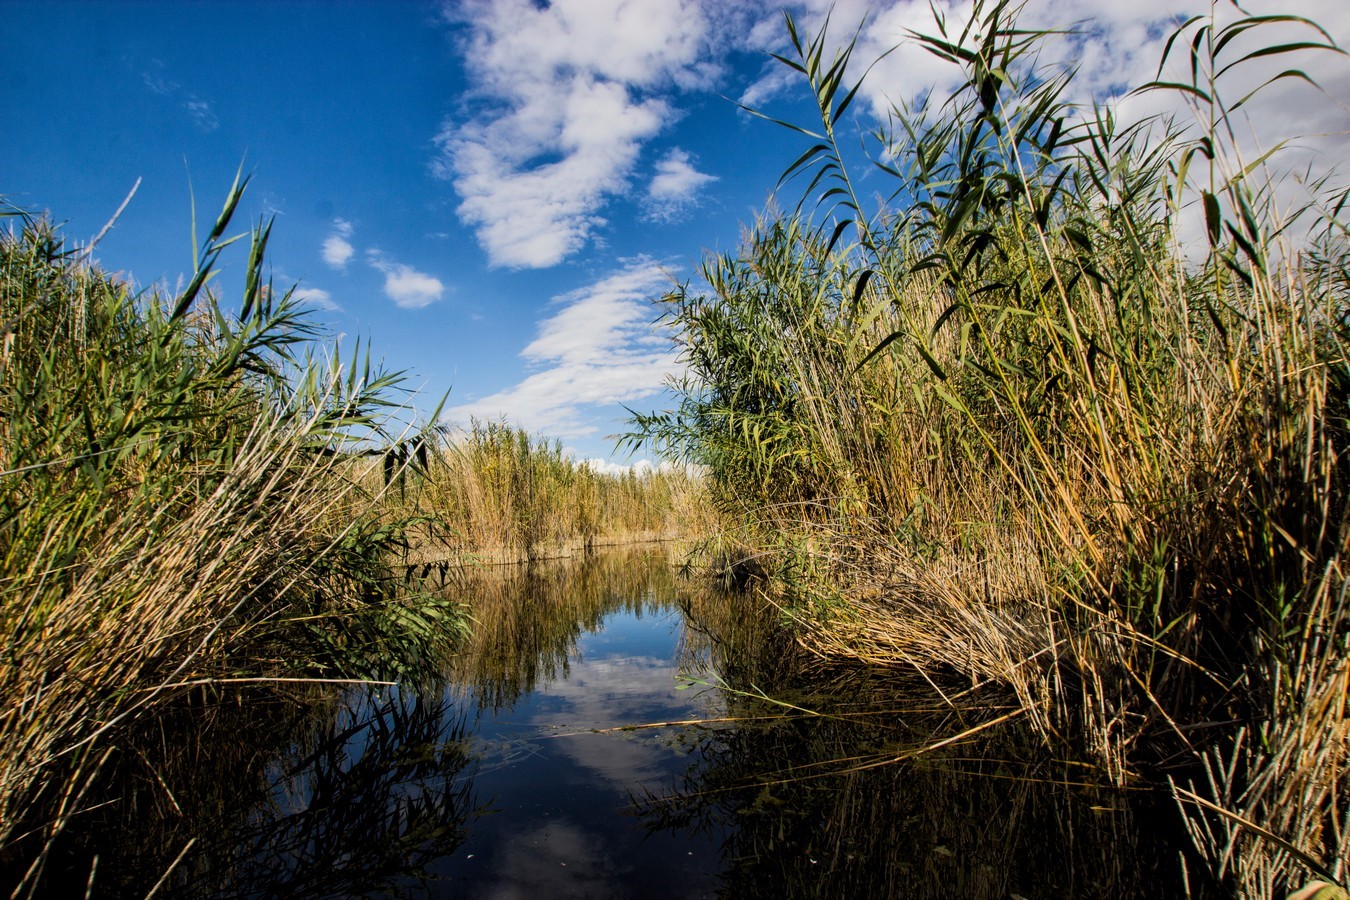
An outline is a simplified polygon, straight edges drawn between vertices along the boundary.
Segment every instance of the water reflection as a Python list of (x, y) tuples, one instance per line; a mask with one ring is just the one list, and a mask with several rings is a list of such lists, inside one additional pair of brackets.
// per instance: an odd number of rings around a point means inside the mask
[[(444, 589), (470, 603), (473, 621), (473, 636), (449, 664), (450, 681), (468, 691), (480, 706), (495, 712), (507, 709), (538, 686), (567, 680), (571, 673), (572, 658), (583, 635), (602, 632), (605, 619), (622, 613), (640, 622), (644, 616), (671, 614), (675, 588), (674, 574), (663, 552), (621, 552), (601, 555), (574, 562), (554, 561), (527, 567), (502, 567), (496, 570), (454, 570), (447, 574)], [(629, 640), (644, 633), (641, 627), (603, 637), (601, 645), (624, 642), (630, 656), (639, 651)], [(663, 653), (659, 639), (647, 649)]]
[[(472, 761), (465, 750), (464, 718), (445, 700), (363, 689), (341, 694), (312, 690), (291, 698), (254, 691), (215, 701), (211, 707), (180, 710), (157, 721), (155, 732), (136, 735), (127, 745), (97, 810), (76, 819), (51, 854), (33, 896), (121, 896), (226, 897), (312, 897), (423, 893), (433, 881), (427, 865), (451, 852), (462, 840), (475, 805), (465, 771)], [(17, 867), (1, 874), (12, 884), (22, 873)]]
[(446, 574), (444, 588), (472, 605), (475, 633), (425, 692), (309, 689), (303, 696), (241, 695), (197, 706), (127, 750), (128, 773), (105, 808), (73, 832), (50, 865), (47, 894), (82, 896), (96, 855), (95, 895), (142, 896), (166, 873), (162, 892), (187, 897), (342, 896), (587, 897), (1159, 897), (1178, 883), (1175, 859), (1132, 796), (1064, 786), (1081, 776), (1073, 767), (1037, 755), (1012, 727), (976, 734), (912, 761), (886, 762), (972, 725), (928, 689), (869, 669), (828, 667), (800, 652), (773, 612), (747, 597), (719, 596), (677, 579), (664, 554), (611, 554), (577, 563)]
[(744, 721), (712, 733), (705, 730), (679, 790), (645, 797), (640, 814), (653, 830), (705, 829), (725, 835), (719, 895), (731, 897), (1167, 897), (1182, 893), (1177, 854), (1158, 829), (1150, 797), (1080, 785), (1084, 771), (1044, 756), (1029, 737), (1012, 726), (977, 734), (903, 761), (896, 759), (997, 716), (999, 709), (962, 717), (927, 684), (873, 669), (827, 665), (796, 650), (770, 610), (751, 612), (722, 598), (695, 594), (684, 599), (691, 622), (690, 651), (723, 680), (727, 715)]
[(221, 877), (211, 896), (355, 896), (431, 887), (430, 864), (454, 850), (463, 841), (473, 804), (470, 782), (461, 776), (470, 760), (466, 752), (463, 717), (455, 713), (448, 703), (397, 693), (385, 698), (362, 690), (343, 702), (328, 734), (293, 748), (286, 758), (273, 764), (268, 801), (254, 807), (232, 832), (215, 833), (181, 883), (203, 886), (203, 861), (212, 860), (209, 872)]
[(706, 718), (716, 712), (714, 693), (681, 690), (678, 648), (683, 619), (673, 602), (677, 586), (663, 556), (618, 555), (595, 558), (570, 569), (553, 567), (513, 573), (492, 584), (474, 584), (475, 637), (451, 666), (453, 691), (478, 712), (473, 749), (480, 759), (474, 787), (492, 813), (472, 823), (467, 843), (440, 870), (452, 880), (456, 895), (502, 897), (684, 897), (710, 895), (716, 885), (720, 836), (676, 831), (651, 834), (633, 815), (633, 792), (669, 789), (688, 765), (689, 744), (676, 728), (627, 728), (633, 724)]

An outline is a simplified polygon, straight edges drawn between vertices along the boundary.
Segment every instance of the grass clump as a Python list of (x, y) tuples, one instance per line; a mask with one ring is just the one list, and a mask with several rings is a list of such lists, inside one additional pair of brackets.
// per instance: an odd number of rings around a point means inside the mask
[[(794, 54), (782, 59), (807, 81), (820, 115), (808, 149), (784, 175), (811, 178), (803, 208), (762, 218), (739, 252), (707, 259), (702, 287), (681, 286), (664, 300), (689, 366), (677, 411), (638, 419), (636, 433), (708, 468), (712, 490), (775, 562), (781, 601), (798, 622), (800, 640), (819, 653), (918, 669), (939, 688), (952, 681), (1009, 696), (1045, 744), (1094, 764), (1107, 782), (1170, 781), (1211, 878), (1244, 896), (1292, 891), (1313, 875), (1344, 884), (1349, 848), (1340, 812), (1350, 800), (1345, 692), (1350, 663), (1350, 621), (1346, 618), (1348, 362), (1345, 195), (1311, 183), (1312, 203), (1281, 215), (1279, 180), (1258, 184), (1269, 158), (1242, 159), (1236, 103), (1225, 104), (1225, 82), (1252, 65), (1302, 52), (1340, 52), (1314, 23), (1295, 17), (1214, 16), (1185, 22), (1167, 47), (1190, 81), (1159, 80), (1140, 89), (1180, 96), (1196, 116), (1190, 128), (1157, 119), (1123, 126), (1108, 108), (1078, 109), (1066, 101), (1074, 73), (1037, 66), (1037, 47), (1051, 36), (1020, 27), (1012, 3), (976, 3), (969, 24), (914, 39), (964, 72), (964, 84), (947, 99), (898, 108), (874, 139), (894, 192), (875, 212), (865, 210), (836, 133), (857, 91), (846, 83), (852, 44), (827, 59), (825, 33), (805, 39), (788, 19)], [(1298, 41), (1259, 43), (1275, 27), (1303, 29)], [(1200, 251), (1180, 240), (1193, 215)], [(1291, 67), (1263, 83), (1307, 76)]]
[(459, 607), (391, 580), (385, 563), (403, 541), (399, 522), (389, 522), (360, 477), (367, 468), (354, 455), (386, 442), (384, 421), (402, 380), (356, 359), (347, 366), (315, 348), (316, 329), (291, 293), (275, 294), (264, 274), (269, 225), (258, 225), (248, 239), (243, 298), (233, 313), (208, 286), (219, 255), (237, 239), (225, 235), (245, 185), (236, 182), (203, 245), (192, 280), (180, 294), (134, 293), (124, 281), (91, 265), (45, 222), (16, 213), (0, 242), (0, 650), (0, 859), (10, 868), (23, 858), (22, 884), (38, 885), (45, 855), (32, 851), (54, 840), (94, 792), (101, 769), (117, 767), (121, 738), (161, 710), (199, 695), (205, 685), (279, 678), (414, 676), (463, 626)]

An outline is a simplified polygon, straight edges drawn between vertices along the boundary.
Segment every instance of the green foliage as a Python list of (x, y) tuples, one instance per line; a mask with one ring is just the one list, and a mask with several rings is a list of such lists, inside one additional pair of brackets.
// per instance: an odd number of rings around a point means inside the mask
[[(968, 22), (911, 38), (964, 75), (947, 99), (896, 108), (871, 145), (894, 190), (874, 213), (864, 209), (836, 135), (861, 82), (846, 82), (853, 41), (825, 64), (826, 34), (805, 38), (788, 18), (794, 56), (781, 61), (806, 79), (820, 124), (790, 127), (813, 142), (783, 176), (812, 175), (796, 213), (766, 217), (738, 253), (709, 260), (701, 287), (684, 286), (664, 299), (689, 367), (675, 412), (637, 419), (633, 441), (652, 440), (708, 467), (717, 498), (788, 563), (776, 567), (802, 616), (803, 639), (824, 653), (919, 668), (936, 680), (953, 671), (1012, 694), (1045, 738), (1094, 763), (1114, 781), (1163, 765), (1227, 773), (1206, 787), (1261, 827), (1342, 873), (1348, 845), (1319, 823), (1350, 798), (1346, 783), (1316, 773), (1344, 770), (1343, 717), (1328, 707), (1350, 658), (1344, 615), (1346, 483), (1345, 195), (1313, 181), (1313, 200), (1292, 215), (1276, 216), (1277, 181), (1260, 184), (1277, 146), (1244, 163), (1236, 114), (1254, 93), (1225, 104), (1222, 89), (1238, 72), (1295, 54), (1341, 52), (1319, 26), (1295, 16), (1190, 19), (1168, 43), (1167, 56), (1187, 56), (1188, 82), (1155, 80), (1139, 90), (1172, 93), (1192, 105), (1194, 126), (1152, 119), (1123, 126), (1109, 108), (1078, 109), (1067, 101), (1075, 73), (1038, 66), (1037, 48), (1054, 34), (1021, 28), (1011, 2), (976, 2)], [(1235, 876), (1243, 891), (1272, 892), (1298, 881), (1299, 863), (1258, 830), (1233, 831), (1193, 804), (1190, 820), (1211, 822), (1214, 841), (1197, 840), (1221, 879)], [(1190, 214), (1202, 221), (1201, 256), (1188, 258), (1178, 239)], [(1305, 29), (1308, 39), (1254, 44), (1273, 26)], [(1238, 725), (1262, 728), (1260, 752), (1236, 737)], [(1286, 68), (1259, 84), (1308, 79), (1302, 69)], [(1291, 223), (1315, 224), (1308, 244), (1294, 241)], [(1224, 869), (1244, 840), (1238, 875)]]
[(407, 522), (388, 521), (361, 484), (369, 448), (389, 438), (383, 425), (401, 397), (401, 374), (381, 371), (359, 347), (349, 363), (312, 349), (317, 330), (291, 291), (276, 293), (264, 274), (270, 223), (251, 230), (239, 312), (229, 312), (211, 286), (216, 260), (239, 238), (226, 235), (245, 185), (237, 181), (198, 253), (198, 266), (182, 294), (135, 293), (121, 280), (90, 265), (46, 223), (17, 215), (17, 228), (0, 237), (0, 550), (0, 690), (0, 846), (30, 827), (45, 835), (58, 832), (126, 728), (200, 684), (241, 678), (415, 676), (463, 630), (464, 618), (456, 603), (413, 593), (386, 568), (391, 555), (404, 547)]

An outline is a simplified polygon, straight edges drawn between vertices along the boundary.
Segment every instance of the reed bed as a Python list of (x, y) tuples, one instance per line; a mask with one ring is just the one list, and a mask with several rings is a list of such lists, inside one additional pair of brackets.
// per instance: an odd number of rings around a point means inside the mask
[(87, 263), (88, 251), (67, 248), (51, 225), (16, 212), (0, 244), (0, 614), (0, 872), (17, 895), (39, 892), (48, 848), (99, 793), (99, 774), (123, 766), (127, 736), (173, 705), (198, 703), (223, 686), (272, 680), (414, 677), (461, 633), (466, 619), (458, 605), (391, 576), (387, 563), (403, 544), (404, 527), (360, 478), (369, 449), (398, 440), (385, 432), (388, 411), (401, 402), (399, 374), (379, 372), (357, 353), (347, 365), (313, 342), (318, 333), (290, 293), (274, 294), (264, 275), (269, 226), (261, 224), (248, 235), (243, 297), (235, 313), (208, 287), (218, 258), (237, 239), (226, 234), (246, 183), (236, 182), (200, 250), (194, 276), (181, 294), (134, 293), (124, 281)]
[(968, 707), (955, 711), (912, 667), (879, 666), (823, 657), (800, 647), (763, 601), (695, 588), (681, 593), (688, 620), (684, 668), (708, 677), (733, 727), (691, 727), (689, 742), (699, 747), (678, 789), (648, 798), (638, 811), (648, 823), (685, 828), (707, 823), (727, 823), (730, 867), (723, 880), (737, 896), (949, 896), (1180, 897), (1178, 859), (1164, 852), (1168, 836), (1154, 813), (1149, 794), (1084, 783), (1082, 765), (1047, 754), (1027, 728), (981, 727), (1017, 709), (1006, 702), (975, 713)]
[(511, 562), (585, 553), (596, 546), (650, 541), (694, 539), (715, 527), (699, 475), (681, 467), (630, 469), (619, 475), (599, 471), (565, 453), (560, 442), (530, 435), (527, 431), (504, 423), (474, 421), (467, 430), (441, 432), (436, 439), (414, 447), (408, 458), (414, 465), (389, 501), (397, 514), (426, 513), (426, 524), (414, 534), (411, 559), (419, 561), (466, 560)]
[[(977, 2), (970, 22), (913, 38), (966, 73), (954, 95), (896, 108), (872, 146), (895, 192), (875, 210), (865, 209), (838, 134), (857, 89), (848, 81), (852, 44), (827, 58), (827, 35), (803, 36), (788, 18), (794, 52), (781, 59), (807, 82), (820, 115), (803, 154), (783, 175), (810, 180), (797, 211), (765, 215), (738, 252), (708, 258), (702, 286), (684, 285), (663, 298), (689, 367), (675, 412), (638, 417), (633, 435), (707, 468), (714, 496), (772, 575), (769, 591), (816, 653), (915, 669), (942, 691), (954, 685), (1012, 699), (1045, 743), (1093, 765), (1105, 782), (1171, 784), (1208, 878), (1242, 896), (1277, 896), (1313, 878), (1346, 884), (1347, 723), (1343, 701), (1350, 646), (1345, 604), (1348, 362), (1345, 194), (1311, 181), (1305, 207), (1281, 213), (1266, 156), (1243, 156), (1238, 100), (1224, 100), (1232, 74), (1273, 60), (1277, 68), (1256, 83), (1303, 77), (1292, 56), (1341, 52), (1315, 23), (1296, 17), (1201, 17), (1182, 24), (1167, 52), (1189, 81), (1158, 80), (1139, 89), (1183, 97), (1196, 120), (1119, 124), (1108, 108), (1076, 109), (1065, 100), (1074, 73), (1038, 67), (1037, 47), (1054, 36), (1018, 27), (1013, 3)], [(1180, 243), (1187, 215), (1199, 222), (1200, 252)], [(1303, 39), (1260, 43), (1275, 26), (1303, 29)]]

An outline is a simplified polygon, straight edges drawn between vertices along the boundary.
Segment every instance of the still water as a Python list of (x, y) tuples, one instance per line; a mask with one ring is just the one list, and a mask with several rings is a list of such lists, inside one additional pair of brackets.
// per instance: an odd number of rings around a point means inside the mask
[[(683, 617), (669, 593), (648, 590), (636, 597), (600, 590), (595, 609), (581, 611), (585, 626), (552, 650), (544, 666), (523, 682), (516, 697), (503, 696), (498, 685), (483, 686), (482, 678), (459, 681), (453, 691), (471, 716), (472, 782), (481, 806), (461, 845), (436, 867), (456, 893), (478, 897), (694, 897), (715, 895), (720, 861), (721, 829), (651, 830), (636, 814), (638, 797), (671, 790), (699, 747), (687, 727), (653, 725), (671, 721), (692, 722), (721, 716), (717, 694), (686, 679), (703, 668), (682, 655)], [(507, 665), (535, 665), (535, 660), (508, 660), (512, 649), (506, 648)]]
[(96, 855), (95, 895), (214, 897), (407, 896), (509, 898), (589, 897), (1159, 897), (1176, 893), (1178, 852), (1144, 813), (1143, 797), (1084, 788), (1073, 766), (1041, 757), (1014, 730), (993, 730), (909, 760), (913, 750), (976, 724), (896, 675), (824, 665), (799, 653), (771, 610), (747, 596), (729, 597), (678, 579), (663, 552), (608, 555), (573, 563), (448, 576), (444, 587), (471, 604), (475, 636), (421, 689), (355, 688), (290, 697), (239, 698), (193, 714), (193, 731), (127, 785), (111, 813), (76, 837), (51, 863), (83, 890)]

